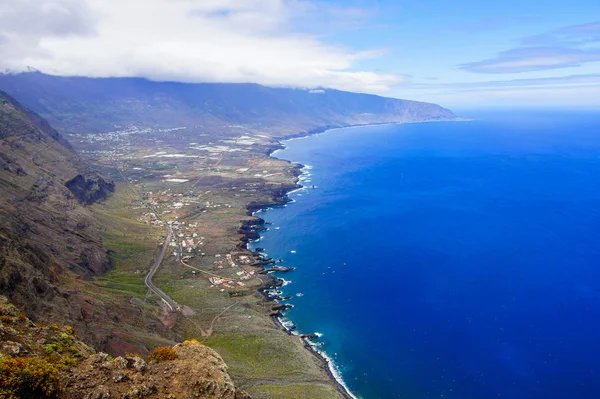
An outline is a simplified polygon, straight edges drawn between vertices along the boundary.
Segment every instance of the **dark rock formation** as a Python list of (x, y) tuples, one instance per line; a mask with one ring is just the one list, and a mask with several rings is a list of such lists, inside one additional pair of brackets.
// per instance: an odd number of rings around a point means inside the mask
[(65, 183), (66, 187), (70, 190), (81, 203), (86, 204), (91, 204), (106, 199), (115, 188), (114, 183), (106, 180), (98, 174), (92, 174), (94, 175), (84, 177), (83, 175), (80, 174)]

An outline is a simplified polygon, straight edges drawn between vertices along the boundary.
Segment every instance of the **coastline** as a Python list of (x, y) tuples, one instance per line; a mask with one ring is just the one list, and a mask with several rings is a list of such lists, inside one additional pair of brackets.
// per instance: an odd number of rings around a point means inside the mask
[[(308, 337), (302, 337), (298, 334), (294, 334), (294, 328), (287, 327), (281, 319), (282, 315), (279, 310), (269, 316), (276, 327), (291, 336), (299, 336), (303, 343), (304, 348), (311, 352), (321, 365), (322, 368), (344, 399), (359, 399), (347, 386), (342, 376), (334, 362), (325, 352), (318, 349), (316, 344), (311, 341)], [(274, 198), (272, 203), (259, 204), (257, 203), (249, 204), (247, 208), (249, 215), (258, 218), (251, 221), (243, 222), (240, 231), (245, 237), (240, 244), (243, 248), (252, 252), (256, 256), (263, 259), (263, 267), (274, 262), (273, 260), (267, 257), (261, 252), (248, 249), (248, 242), (256, 242), (260, 240), (260, 235), (257, 231), (257, 227), (262, 228), (265, 222), (265, 220), (255, 214), (276, 206), (283, 206), (292, 202), (288, 196), (291, 192), (302, 189), (302, 186), (298, 184), (300, 173), (296, 177), (296, 185), (289, 187), (289, 191), (285, 191), (279, 198)], [(279, 304), (278, 299), (281, 296), (272, 292), (285, 285), (287, 281), (282, 278), (276, 277), (268, 273), (265, 276), (264, 286), (258, 290), (267, 302), (274, 302)], [(304, 165), (297, 164), (295, 170), (302, 170)]]
[[(294, 184), (283, 186), (275, 192), (270, 202), (260, 203), (255, 202), (247, 204), (247, 216), (253, 216), (253, 220), (243, 222), (239, 232), (245, 235), (239, 246), (252, 252), (258, 257), (263, 259), (263, 267), (275, 261), (259, 251), (253, 251), (248, 248), (248, 243), (260, 241), (260, 231), (264, 230), (265, 220), (256, 214), (273, 207), (284, 206), (295, 201), (288, 197), (292, 192), (303, 189), (300, 177), (304, 172), (306, 165), (274, 157), (275, 153), (286, 148), (284, 142), (294, 140), (302, 139), (336, 130), (375, 126), (396, 125), (410, 123), (457, 122), (471, 120), (466, 118), (458, 119), (405, 122), (390, 122), (350, 125), (344, 126), (328, 126), (282, 137), (276, 140), (276, 144), (269, 148), (266, 153), (268, 157), (285, 161), (293, 165), (292, 172), (294, 179)], [(318, 349), (316, 344), (307, 337), (303, 337), (294, 332), (295, 324), (288, 328), (281, 319), (282, 315), (278, 310), (269, 316), (277, 328), (291, 335), (299, 336), (305, 348), (314, 355), (340, 394), (346, 399), (359, 399), (347, 386), (338, 368), (326, 352)], [(285, 280), (268, 273), (265, 275), (264, 286), (258, 290), (268, 302), (279, 303), (280, 295), (274, 294), (272, 290), (277, 290), (285, 284)]]
[(307, 131), (282, 136), (277, 139), (277, 144), (272, 147), (266, 154), (271, 157), (274, 152), (287, 148), (281, 142), (299, 139), (301, 139), (341, 129), (350, 129), (366, 127), (393, 125), (414, 124), (425, 123), (448, 122), (468, 122), (476, 120), (472, 118), (456, 117), (452, 119), (441, 119), (417, 121), (387, 122), (338, 125), (328, 125)]
[[(326, 373), (335, 385), (339, 393), (346, 399), (360, 399), (350, 391), (332, 359), (323, 351), (318, 350), (313, 342), (308, 338), (299, 337), (303, 342), (305, 348), (313, 354), (322, 365)], [(272, 316), (272, 319), (275, 325), (290, 335), (295, 335), (292, 330), (284, 325), (278, 316)]]
[[(260, 240), (260, 234), (256, 231), (265, 224), (265, 220), (256, 214), (275, 206), (283, 206), (294, 201), (289, 198), (289, 194), (304, 187), (300, 184), (300, 178), (306, 166), (298, 163), (294, 163), (293, 172), (295, 184), (280, 189), (270, 203), (251, 203), (247, 205), (248, 216), (252, 216), (256, 219), (242, 223), (240, 231), (245, 237), (240, 245), (245, 249), (251, 251), (258, 257), (264, 258), (265, 265), (273, 261), (258, 251), (253, 251), (248, 248), (248, 242), (256, 242)], [(318, 349), (316, 344), (307, 337), (300, 337), (305, 348), (314, 355), (321, 365), (323, 369), (344, 399), (359, 399), (347, 386), (339, 370), (332, 359), (325, 352)], [(267, 153), (269, 157), (277, 159), (273, 155), (278, 151), (286, 148), (283, 142), (307, 137), (325, 133), (330, 131), (349, 128), (356, 128), (372, 126), (398, 124), (392, 122), (388, 123), (368, 124), (344, 126), (329, 126), (293, 135), (277, 140), (277, 144), (270, 148)], [(258, 290), (268, 302), (277, 302), (279, 295), (273, 295), (272, 291), (282, 287), (285, 283), (284, 279), (267, 274), (265, 285)], [(270, 314), (271, 318), (276, 327), (290, 335), (300, 336), (294, 333), (294, 328), (287, 327), (281, 319), (282, 315), (278, 310), (275, 314)]]

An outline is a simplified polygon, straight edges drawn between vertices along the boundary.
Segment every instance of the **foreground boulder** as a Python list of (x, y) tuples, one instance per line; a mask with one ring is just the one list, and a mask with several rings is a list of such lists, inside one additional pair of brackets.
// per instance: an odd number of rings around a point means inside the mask
[(97, 352), (80, 341), (71, 327), (54, 325), (46, 326), (37, 325), (30, 320), (4, 297), (0, 296), (0, 398), (64, 398), (68, 399), (149, 398), (193, 398), (250, 399), (250, 395), (236, 389), (223, 360), (218, 353), (194, 340), (178, 344), (173, 347), (158, 347), (145, 359), (135, 355), (113, 358), (105, 353)]
[(247, 394), (236, 389), (227, 371), (227, 367), (218, 353), (196, 341), (187, 341), (172, 348), (160, 348), (161, 352), (155, 359), (147, 362), (137, 356), (110, 358), (105, 354), (101, 353), (91, 356), (70, 372), (66, 374), (61, 383), (63, 387), (62, 394), (64, 398), (75, 399), (124, 398), (130, 399), (139, 398), (208, 398), (241, 399), (251, 398)]

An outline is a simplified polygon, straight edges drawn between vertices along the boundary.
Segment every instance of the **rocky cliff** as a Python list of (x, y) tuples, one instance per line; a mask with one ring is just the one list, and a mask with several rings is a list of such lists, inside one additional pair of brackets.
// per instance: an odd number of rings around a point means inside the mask
[(110, 268), (110, 258), (100, 242), (95, 219), (81, 204), (90, 202), (92, 194), (80, 193), (80, 188), (70, 182), (77, 181), (94, 181), (98, 186), (93, 197), (106, 197), (114, 186), (92, 171), (89, 166), (78, 157), (55, 130), (39, 117), (31, 118), (34, 114), (22, 107), (7, 95), (0, 93), (0, 212), (2, 242), (0, 246), (0, 289), (8, 295), (22, 298), (19, 302), (30, 307), (35, 306), (37, 296), (48, 299), (57, 293), (46, 281), (54, 281), (59, 268), (76, 270), (83, 275), (96, 275)]
[(86, 176), (79, 174), (65, 183), (65, 185), (81, 203), (88, 204), (88, 205), (107, 198), (110, 192), (114, 192), (115, 187), (113, 182), (107, 181), (96, 173)]
[[(144, 319), (142, 330), (165, 330), (157, 318), (143, 313), (139, 308), (102, 292), (89, 280), (111, 268), (111, 258), (101, 239), (99, 222), (85, 205), (107, 197), (114, 188), (114, 184), (96, 173), (75, 153), (64, 139), (44, 120), (0, 91), (0, 293), (7, 296), (35, 321), (44, 323), (59, 322), (72, 325), (87, 342), (100, 350), (109, 345), (115, 332), (125, 330), (128, 324)], [(114, 317), (115, 313), (124, 319), (120, 322)]]

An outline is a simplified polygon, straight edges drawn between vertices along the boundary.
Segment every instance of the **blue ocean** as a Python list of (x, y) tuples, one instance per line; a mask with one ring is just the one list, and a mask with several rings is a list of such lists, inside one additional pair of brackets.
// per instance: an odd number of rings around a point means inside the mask
[(291, 204), (259, 213), (271, 225), (254, 246), (296, 271), (278, 275), (293, 282), (281, 289), (294, 307), (285, 313), (301, 333), (322, 332), (319, 348), (333, 359), (349, 389), (360, 398), (533, 399), (600, 399), (600, 112), (502, 111), (469, 115), (474, 121), (386, 125), (343, 129), (285, 142), (286, 148), (273, 156), (307, 165), (301, 182), (304, 188), (290, 194)]

